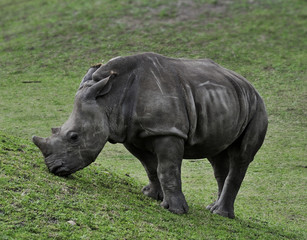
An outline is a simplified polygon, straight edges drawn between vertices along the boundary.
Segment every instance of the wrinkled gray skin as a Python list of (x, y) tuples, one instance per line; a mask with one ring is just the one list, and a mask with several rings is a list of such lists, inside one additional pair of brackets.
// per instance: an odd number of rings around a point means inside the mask
[(268, 121), (263, 101), (251, 84), (241, 76), (220, 66), (209, 59), (196, 60), (174, 59), (151, 53), (137, 55), (112, 59), (106, 64), (91, 67), (83, 79), (76, 94), (73, 112), (65, 124), (60, 128), (52, 129), (53, 136), (46, 138), (33, 137), (33, 141), (43, 153), (47, 166), (52, 173), (61, 176), (69, 175), (85, 167), (94, 161), (107, 141), (114, 143), (122, 143), (143, 165), (149, 177), (149, 184), (142, 189), (145, 195), (162, 201), (161, 206), (174, 213), (180, 214), (188, 212), (188, 205), (182, 192), (181, 181), (181, 167), (182, 159), (208, 158), (213, 167), (218, 186), (218, 199), (207, 207), (211, 212), (234, 219), (234, 202), (249, 164), (262, 144), (266, 133)]

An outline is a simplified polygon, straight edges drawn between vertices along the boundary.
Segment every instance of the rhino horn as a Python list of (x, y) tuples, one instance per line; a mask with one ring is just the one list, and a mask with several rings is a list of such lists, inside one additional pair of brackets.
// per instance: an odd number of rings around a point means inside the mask
[(51, 154), (50, 147), (48, 145), (47, 140), (46, 138), (36, 137), (38, 136), (33, 136), (32, 139), (33, 143), (40, 149), (45, 158)]

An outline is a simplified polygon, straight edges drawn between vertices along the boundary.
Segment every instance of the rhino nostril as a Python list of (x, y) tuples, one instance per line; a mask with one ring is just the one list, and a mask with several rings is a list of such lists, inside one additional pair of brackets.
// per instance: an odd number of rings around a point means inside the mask
[(49, 171), (52, 173), (55, 173), (61, 166), (62, 168), (63, 163), (62, 162), (58, 162), (60, 163), (57, 163), (49, 167)]
[(53, 154), (51, 152), (47, 152), (43, 154), (45, 158), (47, 158)]

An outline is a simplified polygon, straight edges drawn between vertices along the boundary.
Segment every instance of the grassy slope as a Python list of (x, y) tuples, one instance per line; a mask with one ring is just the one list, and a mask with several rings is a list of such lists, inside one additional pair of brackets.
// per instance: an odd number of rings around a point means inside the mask
[[(139, 237), (137, 238), (225, 239), (246, 238), (277, 239), (307, 239), (306, 227), (306, 179), (306, 103), (306, 21), (307, 11), (305, 1), (224, 1), (169, 1), (96, 1), (92, 2), (79, 0), (72, 3), (63, 1), (17, 1), (0, 0), (0, 27), (2, 31), (0, 41), (0, 110), (0, 129), (1, 133), (0, 144), (0, 229), (3, 233), (0, 238), (14, 238), (31, 239), (35, 237), (48, 238), (92, 239), (99, 236), (117, 239)], [(230, 220), (209, 214), (204, 208), (214, 200), (216, 189), (210, 166), (204, 159), (198, 162), (186, 161), (183, 168), (184, 191), (190, 206), (190, 213), (185, 216), (176, 216), (160, 209), (157, 203), (142, 196), (139, 191), (146, 182), (146, 177), (140, 164), (119, 145), (108, 145), (96, 163), (67, 179), (59, 178), (48, 174), (39, 153), (29, 141), (31, 134), (48, 135), (51, 127), (62, 124), (70, 113), (74, 94), (82, 76), (90, 64), (119, 55), (126, 55), (143, 51), (153, 51), (174, 57), (211, 58), (219, 63), (244, 75), (255, 85), (265, 100), (270, 118), (270, 126), (266, 141), (249, 170), (236, 203), (237, 220)], [(77, 222), (75, 226), (68, 224), (69, 219)], [(28, 84), (23, 81), (41, 81), (37, 83)]]

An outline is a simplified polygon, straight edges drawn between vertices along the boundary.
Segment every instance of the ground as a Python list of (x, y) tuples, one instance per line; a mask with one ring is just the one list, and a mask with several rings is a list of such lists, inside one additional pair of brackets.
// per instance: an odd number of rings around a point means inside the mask
[[(306, 137), (307, 120), (306, 28), (307, 6), (303, 0), (247, 0), (237, 1), (205, 0), (183, 1), (142, 0), (128, 1), (37, 1), (0, 0), (0, 26), (1, 30), (0, 45), (0, 187), (0, 239), (93, 239), (97, 238), (116, 239), (306, 239), (307, 160)], [(106, 61), (118, 55), (122, 56), (149, 51), (173, 57), (196, 58), (210, 58), (218, 63), (243, 75), (254, 85), (264, 99), (269, 115), (269, 128), (265, 142), (248, 171), (235, 205), (236, 219), (231, 220), (210, 214), (205, 207), (215, 199), (217, 188), (211, 167), (206, 159), (185, 161), (183, 165), (183, 190), (190, 207), (189, 215), (179, 216), (164, 211), (157, 202), (142, 196), (141, 189), (147, 182), (146, 175), (140, 163), (120, 145), (107, 145), (94, 164), (68, 178), (60, 178), (49, 174), (39, 151), (31, 142), (31, 135), (50, 136), (50, 128), (62, 125), (71, 112), (75, 93), (83, 76), (91, 65), (102, 60)]]

